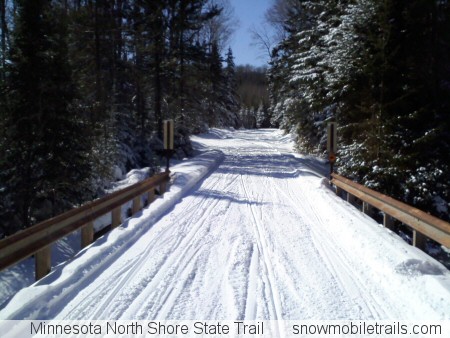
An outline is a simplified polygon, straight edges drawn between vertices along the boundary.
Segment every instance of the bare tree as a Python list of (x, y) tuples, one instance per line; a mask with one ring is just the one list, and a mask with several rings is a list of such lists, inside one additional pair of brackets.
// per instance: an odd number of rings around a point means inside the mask
[(220, 15), (214, 17), (205, 24), (201, 32), (201, 35), (205, 42), (211, 43), (216, 42), (221, 52), (228, 46), (231, 38), (239, 24), (239, 21), (235, 15), (234, 9), (231, 5), (229, 0), (209, 0), (207, 7), (209, 10), (216, 6), (220, 11)]
[(256, 46), (260, 50), (262, 54), (259, 56), (262, 58), (267, 58), (265, 57), (271, 58), (271, 51), (275, 45), (275, 41), (272, 33), (268, 30), (266, 26), (262, 26), (258, 27), (253, 26), (250, 30), (253, 42), (252, 41), (252, 45)]
[(285, 27), (285, 23), (287, 19), (290, 8), (297, 5), (296, 1), (288, 0), (275, 0), (275, 1), (271, 8), (265, 12), (265, 17), (266, 21), (272, 26), (275, 32), (273, 39), (277, 42), (279, 42), (286, 38), (287, 35)]
[(283, 40), (286, 38), (286, 34), (285, 23), (288, 17), (289, 10), (294, 6), (297, 6), (298, 1), (292, 0), (275, 0), (272, 6), (265, 12), (265, 21), (269, 24), (258, 27), (253, 26), (250, 30), (252, 34), (253, 44), (259, 48), (262, 53), (262, 57), (268, 56), (270, 60), (272, 53), (272, 49)]

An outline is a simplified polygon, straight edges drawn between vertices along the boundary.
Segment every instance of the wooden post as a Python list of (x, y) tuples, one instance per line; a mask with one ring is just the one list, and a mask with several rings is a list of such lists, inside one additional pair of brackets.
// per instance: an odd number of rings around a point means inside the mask
[(48, 274), (51, 270), (51, 245), (49, 245), (35, 253), (35, 280), (39, 280)]
[(166, 171), (169, 171), (170, 161), (170, 159), (174, 152), (173, 153), (174, 147), (174, 121), (172, 120), (167, 120), (163, 121), (163, 139), (164, 151), (166, 158)]
[(347, 202), (353, 205), (355, 204), (355, 197), (351, 194), (348, 192), (347, 193)]
[(385, 213), (384, 212), (383, 219), (383, 223), (384, 227), (385, 227), (393, 231), (394, 229), (394, 223), (395, 219), (389, 215)]
[(141, 196), (138, 196), (134, 198), (132, 204), (132, 213), (133, 215), (137, 213), (137, 212), (141, 210)]
[(340, 188), (336, 186), (336, 195), (340, 197), (342, 193), (343, 190)]
[(89, 223), (82, 227), (81, 234), (82, 235), (81, 242), (81, 248), (84, 248), (92, 243), (94, 239), (94, 231), (93, 222), (89, 222)]
[(368, 216), (372, 216), (373, 214), (373, 207), (369, 204), (368, 203), (363, 201), (363, 213), (367, 214)]
[(147, 202), (149, 206), (154, 200), (155, 198), (155, 189), (151, 189), (148, 193), (148, 200)]
[(422, 250), (423, 251), (425, 251), (426, 247), (426, 236), (415, 230), (413, 230), (413, 246), (414, 246)]
[(112, 222), (111, 226), (112, 228), (116, 228), (118, 226), (122, 223), (121, 218), (121, 206), (117, 207), (118, 208), (113, 209), (112, 214)]

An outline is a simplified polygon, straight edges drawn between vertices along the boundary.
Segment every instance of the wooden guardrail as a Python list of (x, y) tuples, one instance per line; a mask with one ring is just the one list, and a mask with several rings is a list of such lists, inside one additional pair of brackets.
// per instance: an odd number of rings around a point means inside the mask
[(392, 229), (395, 219), (409, 226), (413, 229), (413, 245), (424, 250), (427, 237), (432, 239), (450, 249), (450, 223), (444, 221), (406, 204), (383, 194), (377, 192), (337, 174), (333, 172), (331, 183), (337, 187), (336, 192), (339, 195), (341, 190), (347, 191), (347, 201), (353, 204), (355, 197), (363, 201), (363, 212), (367, 214), (372, 214), (372, 208), (376, 208), (384, 213), (384, 218), (383, 223), (385, 227)]
[(33, 226), (0, 240), (0, 271), (30, 256), (35, 255), (35, 263), (36, 281), (50, 272), (51, 268), (51, 254), (50, 249), (52, 244), (63, 237), (81, 228), (81, 247), (83, 248), (94, 241), (94, 232), (93, 223), (98, 217), (111, 212), (112, 216), (111, 228), (115, 228), (122, 223), (121, 216), (121, 209), (122, 205), (132, 200), (132, 215), (141, 210), (141, 196), (147, 193), (147, 203), (150, 204), (155, 198), (155, 188), (159, 187), (159, 193), (163, 194), (166, 189), (166, 185), (169, 180), (169, 172), (162, 173), (91, 202)]

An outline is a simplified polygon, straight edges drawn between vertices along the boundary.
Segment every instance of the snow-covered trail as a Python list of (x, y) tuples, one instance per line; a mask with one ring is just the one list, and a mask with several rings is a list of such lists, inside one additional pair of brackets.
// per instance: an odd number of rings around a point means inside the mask
[[(450, 319), (450, 273), (438, 263), (402, 240), (338, 198), (327, 188), (326, 181), (308, 160), (294, 155), (289, 144), (282, 139), (279, 131), (270, 130), (242, 131), (217, 131), (206, 138), (196, 137), (195, 141), (205, 147), (221, 148), (225, 155), (222, 163), (159, 220), (137, 239), (127, 244), (115, 261), (98, 256), (106, 262), (100, 271), (83, 274), (69, 285), (52, 278), (48, 285), (42, 281), (39, 291), (24, 304), (24, 295), (11, 301), (0, 314), (1, 318), (66, 319), (217, 320), (304, 319)], [(77, 270), (83, 269), (83, 263), (78, 262)]]

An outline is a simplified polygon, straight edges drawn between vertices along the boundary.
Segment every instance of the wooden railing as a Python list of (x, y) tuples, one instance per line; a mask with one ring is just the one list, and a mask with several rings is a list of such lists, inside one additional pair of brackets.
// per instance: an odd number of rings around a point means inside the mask
[(385, 227), (392, 229), (394, 224), (395, 219), (409, 226), (413, 229), (413, 245), (424, 250), (427, 237), (432, 239), (450, 249), (450, 223), (444, 221), (436, 217), (430, 215), (418, 209), (361, 185), (337, 174), (333, 173), (331, 183), (337, 187), (336, 192), (339, 196), (342, 189), (347, 192), (347, 201), (353, 204), (355, 198), (359, 199), (363, 202), (362, 209), (364, 213), (371, 214), (374, 207), (384, 213), (384, 218), (383, 223)]
[(154, 200), (156, 187), (160, 188), (158, 193), (163, 194), (166, 189), (166, 185), (169, 180), (169, 171), (157, 175), (99, 199), (88, 203), (48, 220), (44, 221), (24, 230), (18, 232), (0, 241), (0, 271), (28, 257), (35, 255), (35, 263), (36, 281), (50, 272), (51, 268), (51, 254), (50, 249), (52, 244), (63, 237), (81, 228), (81, 247), (83, 248), (94, 241), (94, 231), (93, 222), (99, 217), (111, 212), (112, 217), (111, 228), (115, 228), (122, 223), (121, 216), (121, 206), (132, 200), (132, 215), (141, 210), (141, 196), (146, 194), (148, 205)]

